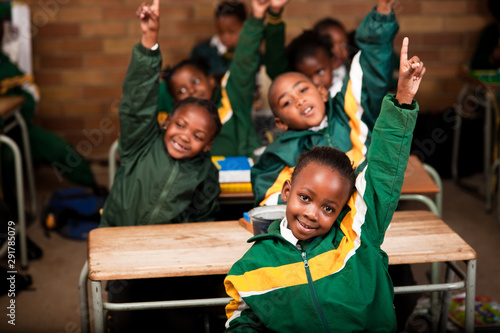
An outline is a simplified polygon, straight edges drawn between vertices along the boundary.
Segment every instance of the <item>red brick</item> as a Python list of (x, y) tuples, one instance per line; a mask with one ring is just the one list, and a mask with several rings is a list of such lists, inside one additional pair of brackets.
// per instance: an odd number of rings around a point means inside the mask
[(81, 25), (82, 35), (86, 37), (105, 36), (121, 36), (125, 35), (126, 29), (126, 25), (121, 22), (101, 22), (97, 23), (93, 22), (94, 23), (85, 23)]
[(35, 67), (35, 79), (36, 83), (40, 86), (45, 85), (57, 85), (61, 83), (61, 77), (59, 72), (50, 71), (38, 71)]
[(84, 90), (84, 98), (87, 99), (97, 99), (95, 100), (105, 99), (110, 100), (110, 101), (114, 99), (121, 98), (122, 94), (122, 90), (121, 86), (115, 86), (111, 87), (105, 86), (107, 87), (85, 87)]
[(82, 67), (83, 62), (81, 56), (41, 56), (40, 59), (40, 65), (42, 69), (61, 68), (78, 68)]
[(76, 24), (59, 24), (49, 24), (40, 27), (34, 31), (38, 33), (33, 33), (34, 37), (40, 36), (41, 37), (76, 37), (80, 35), (80, 25)]
[(45, 129), (50, 130), (54, 130), (63, 129), (66, 131), (71, 131), (73, 130), (80, 131), (83, 129), (84, 121), (82, 118), (74, 117), (40, 117), (41, 123)]
[(36, 113), (37, 117), (57, 117), (62, 115), (62, 107), (60, 103), (58, 102), (49, 102), (42, 100), (38, 103), (38, 108)]
[(464, 35), (460, 33), (456, 33), (448, 32), (447, 33), (441, 32), (434, 33), (424, 33), (421, 35), (425, 45), (439, 46), (448, 45), (462, 45), (464, 42)]
[(422, 15), (439, 15), (454, 16), (458, 14), (467, 14), (467, 1), (422, 1), (421, 5), (422, 9)]
[(45, 99), (48, 101), (67, 101), (77, 99), (82, 97), (82, 90), (77, 87), (71, 87), (61, 86), (40, 86), (41, 96), (41, 100)]
[(66, 70), (61, 73), (62, 83), (68, 86), (73, 86), (77, 85), (78, 86), (82, 85), (89, 86), (96, 86), (101, 85), (106, 82), (107, 74), (105, 71), (96, 69), (92, 70), (86, 69), (81, 70)]
[(291, 2), (286, 11), (287, 15), (297, 17), (320, 16), (318, 17), (327, 16), (333, 16), (335, 12), (336, 14), (334, 15), (351, 14), (353, 13), (341, 13), (339, 9), (342, 8), (350, 8), (353, 6), (333, 6), (329, 4), (331, 3), (326, 3), (320, 4), (313, 6), (307, 3), (303, 4)]
[(75, 116), (84, 115), (88, 116), (95, 115), (102, 115), (106, 113), (106, 104), (101, 102), (94, 102), (78, 101), (74, 102), (72, 101), (65, 104), (62, 108), (65, 115)]
[(75, 52), (79, 53), (86, 52), (84, 53), (98, 52), (102, 52), (103, 48), (103, 41), (96, 39), (81, 39), (77, 40), (72, 40), (64, 41), (61, 48), (63, 52)]
[(87, 6), (83, 7), (83, 6), (76, 7), (74, 6), (70, 7), (66, 6), (61, 6), (60, 10), (58, 14), (58, 22), (72, 22), (76, 23), (81, 22), (87, 22), (92, 21), (94, 22), (103, 20), (103, 12), (101, 8), (92, 6), (93, 7)]
[(86, 67), (96, 67), (100, 68), (119, 67), (127, 67), (130, 61), (130, 56), (122, 55), (94, 55), (93, 54), (85, 56), (84, 63)]
[(394, 5), (393, 4), (393, 9), (395, 13), (397, 18), (401, 16), (415, 15), (419, 15), (421, 12), (421, 5), (422, 4), (413, 2), (405, 1), (396, 1)]
[(63, 42), (60, 40), (48, 39), (44, 39), (34, 38), (32, 42), (33, 47), (32, 51), (35, 56), (39, 54), (44, 54), (46, 53), (54, 55), (60, 53), (62, 46)]
[(103, 12), (104, 20), (109, 21), (107, 20), (112, 20), (135, 19), (137, 24), (139, 22), (136, 20), (136, 16), (137, 17), (135, 13), (140, 3), (139, 1), (136, 6), (131, 6), (133, 5), (128, 6), (124, 5), (114, 6), (110, 6), (103, 8)]

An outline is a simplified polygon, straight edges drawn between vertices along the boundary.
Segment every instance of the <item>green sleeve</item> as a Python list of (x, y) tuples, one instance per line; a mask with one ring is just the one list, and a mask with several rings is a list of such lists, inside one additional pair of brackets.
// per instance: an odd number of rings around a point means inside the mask
[(159, 91), (158, 106), (158, 110), (159, 112), (163, 112), (170, 113), (173, 109), (174, 105), (174, 101), (171, 95), (169, 94), (166, 83), (165, 81), (161, 80), (159, 84)]
[(226, 122), (222, 119), (223, 123), (223, 128), (213, 147), (214, 155), (216, 145), (220, 148), (227, 149), (231, 144), (235, 148), (232, 154), (227, 156), (243, 155), (248, 156), (253, 156), (253, 150), (261, 146), (261, 144), (254, 127), (251, 115), (256, 84), (256, 78), (260, 65), (260, 57), (259, 48), (263, 38), (263, 20), (251, 17), (244, 24), (232, 62), (226, 75), (222, 80), (222, 92), (224, 100), (224, 90), (226, 91), (233, 114), (230, 120)]
[[(200, 184), (196, 189), (191, 203), (187, 210), (191, 210), (193, 213), (193, 218), (189, 219), (190, 222), (197, 222), (214, 221), (216, 213), (219, 211), (219, 204), (218, 197), (220, 193), (220, 187), (218, 178), (219, 176), (218, 171), (213, 164), (209, 166), (210, 170), (205, 181)], [(207, 162), (212, 163), (210, 158)]]
[[(13, 95), (21, 95), (25, 97), (25, 101), (21, 108), (21, 114), (25, 122), (29, 123), (35, 112), (36, 106), (36, 101), (34, 96), (27, 90), (23, 89), (23, 85), (19, 85), (11, 88), (5, 91), (0, 91), (0, 95), (12, 96)], [(21, 79), (21, 80), (25, 78), (26, 74), (18, 68), (15, 64), (11, 62), (7, 55), (0, 53), (0, 88), (4, 87), (4, 79), (5, 82), (17, 77)]]
[[(364, 92), (361, 103), (368, 108), (368, 111), (376, 118), (380, 111), (382, 100), (388, 91), (392, 81), (392, 71), (393, 41), (399, 27), (393, 11), (387, 15), (381, 14), (374, 9), (364, 19), (357, 30), (355, 38), (358, 46), (361, 51), (359, 54), (359, 63), (363, 72), (363, 80)], [(354, 59), (351, 68), (355, 65)]]
[(290, 67), (286, 56), (285, 45), (285, 25), (283, 21), (277, 24), (268, 23), (265, 28), (265, 47), (264, 64), (266, 68), (266, 72), (273, 81), (278, 76), (283, 73), (290, 71)]
[[(376, 225), (366, 226), (375, 241), (381, 246), (387, 228), (391, 221), (399, 200), (405, 172), (409, 157), (412, 139), (418, 111), (418, 105), (415, 101), (410, 105), (400, 106), (397, 102), (394, 95), (387, 95), (383, 101), (380, 115), (374, 127), (372, 141), (367, 154), (367, 166), (357, 179), (356, 186), (358, 190), (366, 187), (363, 198), (367, 206), (367, 214), (372, 215), (370, 221), (377, 221)], [(364, 172), (365, 185), (361, 180)]]
[(260, 320), (251, 309), (247, 309), (242, 311), (240, 316), (232, 320), (230, 326), (223, 332), (232, 333), (243, 333), (262, 332), (266, 332), (270, 331), (266, 329)]
[(134, 47), (131, 61), (123, 85), (123, 97), (119, 107), (120, 127), (119, 149), (120, 159), (125, 160), (142, 147), (150, 143), (153, 137), (157, 135), (161, 131), (157, 121), (158, 96), (159, 92), (158, 79), (161, 67), (162, 58), (159, 49), (155, 50), (150, 50), (139, 44)]

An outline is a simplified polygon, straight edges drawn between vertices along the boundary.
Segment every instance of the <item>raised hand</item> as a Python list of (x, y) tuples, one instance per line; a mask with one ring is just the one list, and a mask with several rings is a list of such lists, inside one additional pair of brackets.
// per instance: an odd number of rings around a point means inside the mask
[(141, 22), (141, 28), (143, 35), (142, 40), (143, 46), (150, 48), (154, 46), (157, 42), (159, 29), (160, 25), (159, 19), (160, 11), (160, 0), (153, 0), (153, 4), (149, 5), (144, 2), (140, 5), (135, 14), (140, 18)]
[(252, 8), (253, 16), (258, 19), (260, 19), (264, 18), (265, 13), (271, 2), (270, 0), (252, 0)]
[(282, 9), (290, 0), (270, 0), (270, 4), (269, 8), (272, 13), (276, 14), (280, 13)]
[(379, 0), (378, 3), (377, 8), (377, 12), (387, 15), (391, 13), (392, 9), (392, 5), (394, 4), (395, 0)]
[(408, 50), (409, 40), (407, 36), (403, 39), (400, 58), (400, 64), (398, 85), (396, 97), (399, 103), (411, 104), (415, 95), (417, 92), (422, 78), (426, 71), (423, 63), (417, 55), (408, 60)]

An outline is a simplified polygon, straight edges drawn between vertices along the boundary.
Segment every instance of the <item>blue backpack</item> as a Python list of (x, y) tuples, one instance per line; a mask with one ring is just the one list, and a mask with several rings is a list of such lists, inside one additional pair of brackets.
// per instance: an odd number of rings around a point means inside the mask
[(94, 194), (93, 191), (77, 187), (63, 189), (54, 191), (47, 205), (43, 211), (41, 220), (48, 236), (50, 230), (55, 230), (64, 236), (73, 239), (85, 240), (91, 230), (98, 227), (100, 222), (100, 211), (104, 205), (105, 197)]

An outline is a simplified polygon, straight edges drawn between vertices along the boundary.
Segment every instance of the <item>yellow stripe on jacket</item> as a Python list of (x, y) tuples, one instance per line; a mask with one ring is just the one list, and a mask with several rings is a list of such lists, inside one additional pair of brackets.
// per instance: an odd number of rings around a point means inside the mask
[(219, 117), (223, 125), (232, 118), (233, 112), (232, 107), (228, 96), (227, 93), (226, 87), (228, 79), (230, 75), (230, 71), (227, 71), (221, 81), (221, 94), (222, 96), (221, 101), (221, 105), (218, 110)]
[(369, 130), (367, 126), (361, 119), (364, 113), (364, 110), (361, 104), (361, 100), (363, 73), (359, 60), (361, 52), (358, 52), (353, 59), (349, 75), (350, 79), (349, 79), (345, 95), (344, 104), (344, 109), (350, 120), (349, 124), (351, 128), (350, 137), (353, 148), (346, 153), (356, 167), (363, 162), (367, 151), (366, 142)]
[[(278, 204), (277, 200), (282, 188), (285, 181), (290, 180), (294, 169), (294, 167), (285, 167), (280, 173), (273, 184), (266, 192), (264, 199), (260, 202), (259, 206), (268, 205), (276, 205)], [(276, 197), (272, 200), (269, 199), (274, 195)]]

